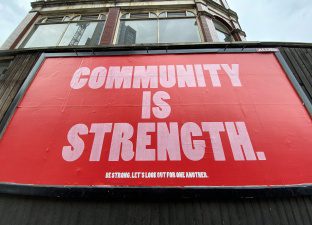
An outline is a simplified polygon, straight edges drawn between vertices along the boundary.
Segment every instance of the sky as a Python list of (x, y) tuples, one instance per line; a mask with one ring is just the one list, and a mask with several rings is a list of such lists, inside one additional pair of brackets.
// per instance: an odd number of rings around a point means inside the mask
[(277, 41), (300, 42), (312, 42), (312, 0), (227, 0), (231, 9), (237, 12), (239, 17), (239, 21), (242, 28), (246, 33), (248, 41)]
[[(232, 0), (227, 0), (231, 8), (239, 14), (239, 21), (244, 31), (246, 32), (248, 41), (276, 41), (299, 42), (312, 42), (312, 31), (311, 27), (312, 23), (312, 0)], [(30, 9), (30, 2), (33, 0), (0, 0), (0, 25), (1, 29), (0, 36), (0, 46), (2, 44), (25, 16)]]

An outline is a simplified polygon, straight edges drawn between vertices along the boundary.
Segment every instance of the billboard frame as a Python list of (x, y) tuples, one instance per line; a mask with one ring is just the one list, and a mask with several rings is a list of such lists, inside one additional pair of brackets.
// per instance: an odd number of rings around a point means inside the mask
[[(227, 186), (187, 187), (139, 187), (101, 186), (56, 186), (34, 185), (7, 183), (0, 183), (0, 193), (14, 194), (36, 196), (71, 198), (145, 198), (159, 199), (159, 197), (166, 198), (173, 198), (177, 197), (181, 198), (233, 198), (268, 197), (312, 196), (312, 184), (278, 186)], [(216, 54), (245, 53), (274, 54), (293, 87), (299, 96), (309, 114), (312, 118), (312, 104), (296, 79), (296, 78), (281, 53), (277, 48), (221, 48), (214, 48), (210, 49), (175, 49), (153, 50), (105, 51), (50, 53), (42, 53), (40, 57), (25, 80), (0, 123), (0, 139), (1, 139), (16, 109), (39, 70), (47, 58), (101, 56), (135, 55), (188, 54), (194, 54), (207, 53)]]

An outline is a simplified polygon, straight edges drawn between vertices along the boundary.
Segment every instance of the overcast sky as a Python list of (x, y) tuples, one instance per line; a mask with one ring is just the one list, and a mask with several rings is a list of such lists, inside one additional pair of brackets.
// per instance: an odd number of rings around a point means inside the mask
[[(301, 42), (312, 42), (312, 0), (232, 0), (227, 0), (233, 10), (238, 13), (240, 23), (244, 31), (246, 32), (248, 41), (278, 41)], [(2, 44), (30, 9), (30, 4), (31, 0), (0, 0), (0, 25), (1, 29), (0, 36), (0, 46)]]
[(312, 42), (312, 0), (227, 0), (231, 8), (238, 13), (240, 23), (247, 36), (247, 40), (252, 41), (278, 41), (301, 42)]

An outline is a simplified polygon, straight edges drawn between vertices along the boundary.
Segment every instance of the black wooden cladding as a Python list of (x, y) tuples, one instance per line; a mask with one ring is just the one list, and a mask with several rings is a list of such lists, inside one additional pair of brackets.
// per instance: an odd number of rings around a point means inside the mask
[(312, 197), (296, 198), (274, 199), (248, 199), (226, 200), (182, 200), (160, 201), (143, 201), (139, 200), (135, 201), (118, 200), (100, 201), (78, 200), (63, 200), (31, 197), (11, 196), (0, 196), (0, 224), (7, 225), (96, 225), (172, 225), (197, 225), (201, 224), (210, 225), (298, 225), (312, 225)]
[(36, 53), (34, 54), (23, 54), (15, 56), (9, 67), (3, 76), (0, 80), (0, 122), (8, 109), (14, 98), (19, 90), (25, 79), (33, 67), (37, 60), (40, 54)]
[(311, 102), (312, 102), (312, 48), (287, 48), (285, 47), (280, 49), (281, 52), (284, 58), (292, 71), (296, 77), (297, 80), (308, 97)]

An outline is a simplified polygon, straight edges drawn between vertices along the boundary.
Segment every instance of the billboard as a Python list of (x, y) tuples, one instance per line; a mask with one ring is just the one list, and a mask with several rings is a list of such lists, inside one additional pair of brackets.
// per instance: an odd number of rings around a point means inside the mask
[(224, 54), (135, 55), (117, 56), (54, 57), (45, 59), (19, 104), (0, 141), (0, 183), (6, 183), (58, 186), (139, 187), (229, 187), (305, 185), (312, 183), (312, 123), (309, 115), (274, 54), (244, 53)]

